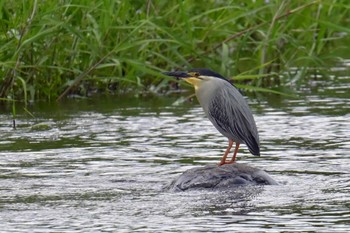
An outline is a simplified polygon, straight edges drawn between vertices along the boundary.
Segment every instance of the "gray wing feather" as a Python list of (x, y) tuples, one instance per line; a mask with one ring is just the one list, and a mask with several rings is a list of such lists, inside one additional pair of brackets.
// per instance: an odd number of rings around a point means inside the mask
[(230, 139), (245, 143), (250, 151), (254, 155), (260, 155), (259, 143), (259, 139), (257, 130), (255, 122), (252, 114), (246, 101), (236, 88), (230, 84), (230, 86), (224, 86), (223, 88), (219, 88), (213, 96), (215, 96), (212, 100), (208, 109), (208, 117), (216, 128), (224, 135)]

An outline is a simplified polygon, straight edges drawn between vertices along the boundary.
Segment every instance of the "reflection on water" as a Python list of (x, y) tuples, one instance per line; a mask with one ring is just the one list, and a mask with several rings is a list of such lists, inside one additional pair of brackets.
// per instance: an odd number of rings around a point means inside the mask
[[(250, 100), (260, 133), (262, 157), (253, 157), (243, 145), (237, 160), (267, 170), (282, 186), (246, 187), (228, 192), (214, 192), (210, 191), (175, 193), (162, 192), (162, 187), (189, 168), (219, 161), (227, 142), (205, 118), (203, 111), (197, 104), (186, 103), (179, 106), (171, 106), (175, 99), (154, 97), (142, 99), (114, 97), (102, 100), (69, 101), (58, 106), (36, 105), (31, 110), (37, 118), (29, 118), (23, 113), (17, 117), (18, 130), (11, 130), (11, 117), (6, 109), (1, 112), (0, 125), (1, 138), (0, 145), (0, 228), (7, 232), (50, 231), (116, 231), (120, 232), (139, 231), (157, 232), (172, 231), (275, 232), (282, 231), (347, 232), (350, 228), (350, 132), (349, 77), (334, 80), (310, 83), (302, 87), (298, 98), (260, 96)], [(46, 127), (31, 127), (42, 122)]]

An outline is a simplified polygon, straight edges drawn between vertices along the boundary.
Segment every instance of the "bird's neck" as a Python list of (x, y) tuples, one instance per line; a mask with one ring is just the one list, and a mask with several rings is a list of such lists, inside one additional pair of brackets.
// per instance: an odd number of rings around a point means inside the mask
[(209, 88), (204, 85), (210, 85), (210, 83), (206, 84), (207, 83), (203, 83), (202, 85), (195, 87), (195, 92), (198, 100), (200, 104), (204, 110), (207, 115), (208, 113), (208, 106), (211, 101), (213, 96), (217, 90), (217, 88), (209, 87)]

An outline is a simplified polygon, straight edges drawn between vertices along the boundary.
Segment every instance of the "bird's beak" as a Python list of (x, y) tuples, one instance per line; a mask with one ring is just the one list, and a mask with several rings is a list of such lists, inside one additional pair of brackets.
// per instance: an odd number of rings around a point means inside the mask
[(196, 72), (187, 72), (179, 71), (176, 71), (172, 72), (165, 72), (162, 74), (175, 77), (178, 79), (182, 79), (194, 86), (197, 91), (197, 89), (201, 81), (201, 78), (197, 77), (200, 75)]
[(189, 73), (181, 71), (174, 71), (170, 72), (163, 72), (162, 74), (169, 76), (175, 77), (178, 78), (187, 78), (192, 77)]

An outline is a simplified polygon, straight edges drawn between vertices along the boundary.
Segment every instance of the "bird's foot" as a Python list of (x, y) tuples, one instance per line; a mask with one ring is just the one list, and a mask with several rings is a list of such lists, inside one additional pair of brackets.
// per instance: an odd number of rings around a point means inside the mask
[(218, 163), (218, 166), (221, 166), (225, 164), (231, 164), (235, 163), (235, 160), (232, 160), (228, 161), (220, 161), (222, 162)]

